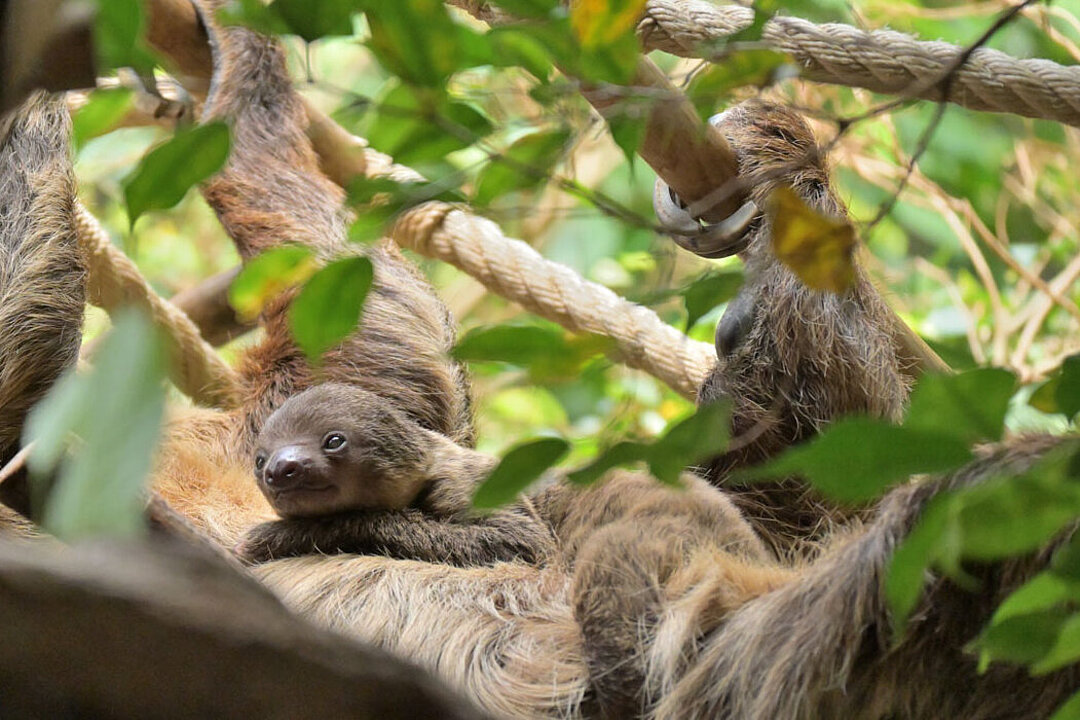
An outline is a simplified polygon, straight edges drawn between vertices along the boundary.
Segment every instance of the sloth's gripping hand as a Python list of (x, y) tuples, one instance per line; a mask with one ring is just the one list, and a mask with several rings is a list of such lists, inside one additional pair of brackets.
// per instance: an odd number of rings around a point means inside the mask
[(521, 512), (506, 510), (464, 521), (432, 518), (417, 509), (360, 511), (310, 518), (295, 518), (264, 523), (253, 528), (235, 548), (236, 555), (245, 562), (256, 564), (276, 559), (306, 555), (345, 553), (375, 555), (452, 565), (460, 567), (483, 566), (505, 561), (520, 561), (532, 564), (542, 563), (553, 551), (554, 543), (551, 531), (546, 525)]

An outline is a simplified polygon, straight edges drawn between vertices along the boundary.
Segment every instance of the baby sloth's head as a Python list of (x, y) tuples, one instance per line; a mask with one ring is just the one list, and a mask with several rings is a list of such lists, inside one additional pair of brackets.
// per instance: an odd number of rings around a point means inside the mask
[(329, 383), (313, 387), (290, 398), (270, 416), (258, 437), (254, 459), (254, 471), (259, 487), (276, 512), (283, 517), (315, 516), (356, 509), (400, 509), (411, 505), (424, 488), (426, 456), (423, 430), (385, 399), (358, 387)]

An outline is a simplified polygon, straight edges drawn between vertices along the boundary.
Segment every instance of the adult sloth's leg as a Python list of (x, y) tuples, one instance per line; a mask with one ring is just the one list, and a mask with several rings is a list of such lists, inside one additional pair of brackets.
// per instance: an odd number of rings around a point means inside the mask
[(776, 718), (1043, 718), (1080, 686), (1080, 676), (1075, 668), (1033, 679), (1024, 668), (995, 664), (982, 676), (976, 671), (976, 658), (964, 651), (1004, 596), (1044, 565), (1045, 557), (1015, 560), (974, 569), (982, 580), (982, 588), (971, 593), (942, 578), (932, 580), (902, 639), (895, 637), (882, 586), (894, 549), (911, 529), (930, 498), (940, 489), (977, 482), (997, 474), (1024, 472), (1061, 438), (1025, 438), (1022, 448), (1004, 447), (944, 479), (899, 488), (888, 495), (867, 531), (808, 568), (795, 582), (745, 605), (706, 640), (690, 671), (673, 680), (674, 689), (659, 704), (658, 718), (716, 717), (761, 720)]
[[(85, 271), (76, 241), (74, 218), (75, 188), (69, 149), (70, 122), (64, 104), (41, 93), (33, 95), (0, 123), (0, 468), (17, 452), (25, 418), (32, 405), (41, 398), (63, 370), (74, 365), (80, 344), (85, 300)], [(9, 478), (0, 491), (0, 500), (25, 509), (24, 477)]]

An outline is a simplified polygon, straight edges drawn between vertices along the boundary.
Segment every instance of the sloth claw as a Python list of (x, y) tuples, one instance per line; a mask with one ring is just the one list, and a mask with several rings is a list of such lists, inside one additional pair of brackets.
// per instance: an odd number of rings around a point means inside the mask
[(718, 359), (730, 356), (747, 337), (754, 323), (756, 312), (753, 296), (749, 292), (741, 291), (729, 303), (717, 326), (715, 338), (715, 347)]

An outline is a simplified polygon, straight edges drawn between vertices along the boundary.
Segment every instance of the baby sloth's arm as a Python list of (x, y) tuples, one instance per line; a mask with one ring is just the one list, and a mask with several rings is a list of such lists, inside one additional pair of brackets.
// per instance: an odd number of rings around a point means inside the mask
[(253, 564), (286, 557), (325, 553), (375, 554), (396, 558), (439, 563), (462, 567), (491, 565), (498, 562), (517, 560), (533, 564), (543, 563), (553, 548), (553, 534), (545, 523), (519, 509), (500, 510), (490, 515), (461, 520), (434, 517), (419, 510), (410, 508), (402, 510), (365, 510), (318, 517), (289, 519), (264, 523), (252, 529), (236, 550), (241, 558)]

